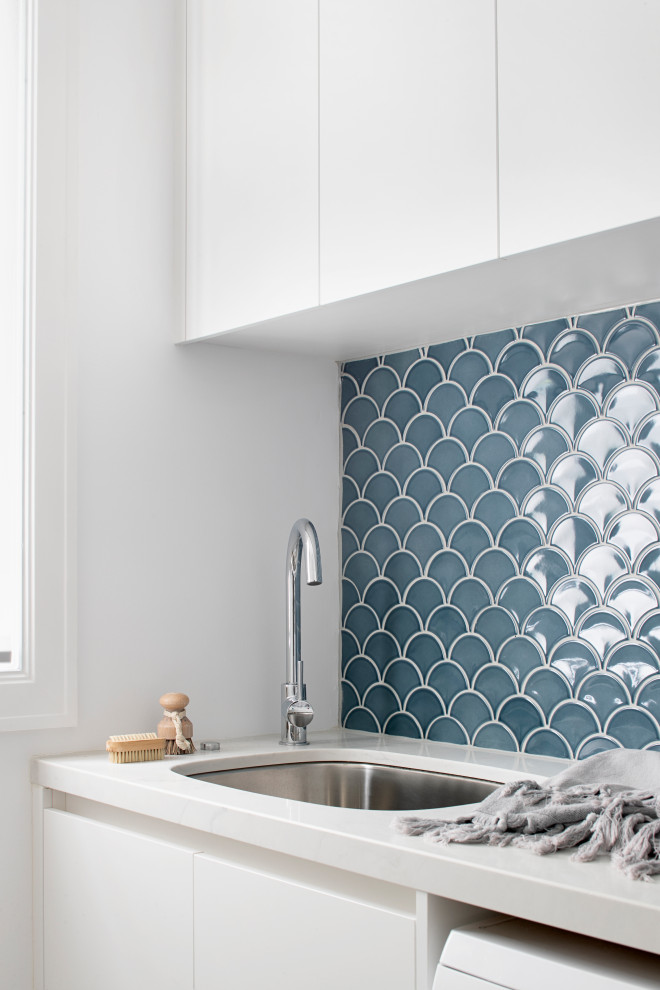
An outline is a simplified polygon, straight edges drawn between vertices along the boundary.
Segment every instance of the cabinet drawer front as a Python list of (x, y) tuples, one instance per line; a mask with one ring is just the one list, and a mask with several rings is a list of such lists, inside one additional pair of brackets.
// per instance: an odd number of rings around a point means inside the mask
[(318, 990), (364, 990), (365, 986), (386, 990), (415, 990), (415, 922), (412, 916), (232, 865), (208, 856), (195, 856), (195, 990), (217, 990), (221, 987), (243, 987), (251, 989), (284, 990), (299, 982)]
[(193, 955), (192, 908), (193, 852), (174, 845), (50, 808), (44, 812), (44, 953), (45, 985), (48, 990), (141, 990), (153, 987), (162, 990), (192, 990)]

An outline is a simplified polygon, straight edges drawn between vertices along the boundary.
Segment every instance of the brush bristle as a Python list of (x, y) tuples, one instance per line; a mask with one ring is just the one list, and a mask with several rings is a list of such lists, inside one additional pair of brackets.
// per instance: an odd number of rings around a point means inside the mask
[(163, 759), (165, 749), (164, 740), (159, 739), (154, 732), (137, 734), (119, 735), (109, 737), (106, 746), (111, 762), (117, 764), (150, 761)]

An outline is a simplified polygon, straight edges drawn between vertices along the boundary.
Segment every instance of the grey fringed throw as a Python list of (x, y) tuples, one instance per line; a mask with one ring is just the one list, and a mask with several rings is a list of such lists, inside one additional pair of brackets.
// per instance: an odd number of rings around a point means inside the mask
[(393, 826), (405, 835), (420, 836), (443, 845), (451, 843), (475, 843), (518, 846), (542, 855), (566, 848), (578, 847), (571, 859), (581, 862), (591, 861), (602, 854), (609, 854), (614, 865), (631, 879), (648, 880), (660, 871), (660, 751), (612, 750), (594, 756), (575, 764), (541, 784), (528, 780), (520, 780), (503, 785), (476, 806), (470, 815), (452, 820), (399, 817)]

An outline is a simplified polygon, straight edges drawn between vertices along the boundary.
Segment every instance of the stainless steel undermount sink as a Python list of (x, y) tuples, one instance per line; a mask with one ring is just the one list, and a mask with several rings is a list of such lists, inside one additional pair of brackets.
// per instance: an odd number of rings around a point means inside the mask
[(499, 784), (469, 777), (457, 776), (436, 772), (354, 761), (319, 760), (315, 761), (291, 762), (191, 773), (175, 768), (195, 779), (241, 790), (303, 802), (350, 809), (402, 811), (457, 806), (479, 802), (495, 790)]

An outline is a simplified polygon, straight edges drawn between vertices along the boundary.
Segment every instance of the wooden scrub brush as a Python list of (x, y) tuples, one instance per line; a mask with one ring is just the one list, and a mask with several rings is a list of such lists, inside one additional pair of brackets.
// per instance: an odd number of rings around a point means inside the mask
[(192, 739), (193, 727), (184, 710), (189, 702), (189, 697), (181, 693), (167, 693), (160, 697), (159, 701), (163, 709), (163, 717), (157, 727), (157, 734), (160, 739), (165, 740), (165, 755), (184, 755), (194, 753), (195, 747)]
[(118, 735), (110, 736), (106, 743), (106, 749), (109, 754), (110, 761), (117, 764), (159, 760), (163, 758), (166, 747), (166, 740), (157, 737), (156, 732)]

